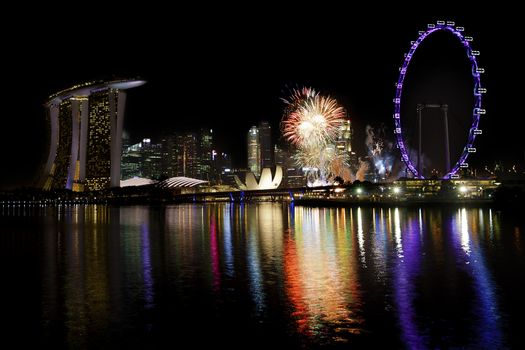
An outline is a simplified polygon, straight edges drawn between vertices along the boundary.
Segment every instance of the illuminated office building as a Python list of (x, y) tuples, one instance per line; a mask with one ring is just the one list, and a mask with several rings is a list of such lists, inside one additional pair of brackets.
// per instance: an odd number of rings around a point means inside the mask
[(75, 86), (52, 95), (45, 104), (50, 127), (49, 155), (45, 164), (41, 185), (44, 190), (65, 189), (76, 191), (98, 190), (110, 187), (118, 187), (120, 183), (120, 174), (122, 143), (122, 132), (126, 98), (126, 89), (142, 86), (146, 81), (138, 80), (119, 80), (107, 82), (91, 82)]
[(136, 177), (142, 177), (142, 143), (124, 146), (121, 159), (121, 180), (127, 180)]
[(126, 180), (135, 177), (157, 180), (162, 176), (162, 162), (163, 156), (161, 144), (152, 143), (150, 138), (145, 138), (140, 142), (123, 149), (121, 161), (121, 179)]
[(258, 129), (259, 129), (259, 133), (260, 155), (261, 169), (273, 167), (274, 165), (274, 153), (273, 146), (271, 140), (271, 128), (270, 124), (266, 121), (260, 121)]
[(201, 129), (200, 134), (198, 157), (199, 161), (199, 170), (197, 176), (198, 179), (206, 180), (209, 181), (213, 179), (214, 172), (212, 171), (213, 151), (213, 131), (210, 129)]
[(188, 132), (183, 134), (177, 135), (177, 169), (178, 176), (193, 178), (197, 178), (199, 169), (198, 152), (198, 135), (192, 132)]
[(248, 167), (257, 177), (260, 176), (261, 169), (260, 152), (260, 147), (259, 130), (256, 126), (252, 126), (248, 132), (247, 143)]
[(169, 133), (164, 135), (161, 142), (162, 166), (161, 172), (163, 176), (172, 177), (188, 177), (206, 180), (210, 180), (212, 176), (212, 147), (213, 143), (212, 130), (208, 129), (201, 129), (200, 133), (191, 132), (179, 133)]
[(347, 155), (351, 154), (352, 150), (351, 142), (352, 140), (352, 130), (351, 123), (350, 119), (345, 119), (340, 127), (336, 144), (337, 148), (338, 154), (343, 154)]

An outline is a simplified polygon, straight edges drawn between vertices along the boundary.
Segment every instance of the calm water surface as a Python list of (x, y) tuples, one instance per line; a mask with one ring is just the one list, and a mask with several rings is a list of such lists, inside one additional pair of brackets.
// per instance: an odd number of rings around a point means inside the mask
[(207, 345), (252, 348), (372, 348), (525, 348), (525, 335), (522, 326), (525, 309), (525, 218), (486, 208), (310, 208), (271, 203), (238, 205), (234, 204), (182, 205), (160, 207), (135, 206), (131, 207), (83, 206), (49, 207), (0, 207), (1, 336), (4, 342), (15, 341), (18, 347), (39, 344), (56, 348), (197, 348)]

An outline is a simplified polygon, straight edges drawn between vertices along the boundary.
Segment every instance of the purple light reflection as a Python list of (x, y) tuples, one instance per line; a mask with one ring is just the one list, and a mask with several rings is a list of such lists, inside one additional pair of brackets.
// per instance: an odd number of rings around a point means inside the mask
[[(417, 326), (416, 317), (416, 311), (413, 304), (417, 292), (415, 286), (415, 279), (420, 272), (422, 244), (420, 237), (422, 233), (420, 230), (421, 225), (415, 218), (408, 221), (403, 235), (399, 224), (399, 215), (397, 207), (395, 210), (395, 231), (401, 231), (394, 233), (400, 238), (395, 241), (400, 245), (396, 249), (398, 257), (394, 275), (395, 285), (395, 302), (397, 306), (400, 327), (402, 332), (402, 338), (407, 348), (414, 349), (421, 349), (426, 348), (425, 343), (426, 343)], [(402, 255), (398, 254), (401, 249)]]
[[(500, 326), (501, 318), (495, 292), (496, 286), (486, 265), (482, 250), (479, 244), (479, 235), (476, 237), (472, 237), (472, 227), (469, 223), (469, 217), (474, 215), (474, 211), (463, 209), (459, 210), (455, 217), (454, 222), (451, 226), (454, 232), (453, 239), (458, 254), (457, 258), (462, 263), (458, 264), (463, 267), (469, 274), (472, 278), (474, 286), (474, 310), (477, 322), (473, 325), (472, 329), (476, 331), (476, 344), (472, 344), (476, 348), (500, 348), (504, 347)], [(493, 214), (489, 211), (489, 223)]]
[(151, 309), (154, 305), (154, 292), (153, 285), (154, 283), (152, 273), (151, 254), (150, 245), (149, 228), (147, 224), (143, 223), (141, 226), (142, 252), (141, 251), (142, 259), (143, 274), (144, 284), (144, 291), (145, 309)]
[(213, 290), (216, 292), (220, 291), (220, 270), (219, 253), (217, 237), (216, 220), (214, 211), (213, 213), (212, 211), (210, 219), (210, 249), (212, 269), (213, 285)]

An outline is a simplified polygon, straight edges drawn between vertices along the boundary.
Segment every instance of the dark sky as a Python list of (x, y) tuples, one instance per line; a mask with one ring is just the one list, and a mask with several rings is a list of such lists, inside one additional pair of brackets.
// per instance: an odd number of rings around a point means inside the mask
[[(218, 150), (232, 153), (236, 166), (245, 164), (245, 139), (248, 128), (262, 120), (269, 120), (277, 135), (284, 104), (279, 99), (287, 95), (288, 87), (311, 86), (336, 98), (349, 111), (356, 135), (354, 146), (359, 152), (364, 152), (365, 125), (384, 125), (391, 131), (392, 104), (399, 67), (411, 42), (426, 25), (439, 19), (453, 20), (466, 29), (465, 34), (474, 36), (473, 47), (481, 52), (479, 64), (487, 70), (481, 81), (488, 91), (484, 104), (488, 112), (481, 122), (483, 133), (477, 144), (478, 152), (470, 163), (481, 163), (501, 159), (523, 163), (524, 148), (520, 128), (521, 111), (518, 84), (521, 74), (521, 60), (516, 52), (523, 32), (519, 25), (518, 12), (507, 8), (505, 12), (488, 9), (479, 14), (436, 8), (408, 15), (387, 8), (381, 15), (372, 7), (353, 12), (345, 6), (321, 5), (296, 11), (279, 7), (229, 8), (222, 4), (213, 8), (174, 10), (160, 7), (130, 8), (120, 11), (76, 11), (70, 15), (60, 15), (51, 9), (44, 10), (41, 17), (30, 19), (21, 14), (16, 24), (2, 24), (4, 102), (1, 114), (4, 145), (1, 150), (3, 160), (0, 188), (29, 184), (45, 155), (44, 102), (48, 95), (79, 82), (103, 78), (140, 77), (148, 81), (146, 85), (129, 91), (125, 126), (134, 140), (149, 137), (156, 138), (165, 130), (182, 131), (213, 127)], [(455, 107), (452, 113), (457, 125), (469, 124), (470, 92), (471, 77), (466, 56), (454, 38), (436, 38), (418, 50), (408, 74), (406, 109), (408, 126), (416, 111), (409, 105), (421, 102), (443, 102)]]

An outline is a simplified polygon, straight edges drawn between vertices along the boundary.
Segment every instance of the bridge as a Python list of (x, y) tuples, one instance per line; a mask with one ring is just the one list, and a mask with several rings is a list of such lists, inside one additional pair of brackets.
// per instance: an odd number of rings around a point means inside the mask
[(492, 194), (499, 185), (494, 179), (469, 179), (453, 180), (431, 179), (414, 179), (410, 180), (399, 180), (389, 183), (372, 183), (366, 182), (337, 186), (311, 187), (289, 188), (245, 191), (239, 190), (219, 192), (200, 192), (177, 194), (172, 195), (166, 200), (176, 202), (214, 202), (218, 201), (229, 202), (275, 201), (291, 202), (298, 200), (302, 202), (306, 201), (327, 200), (335, 202), (339, 201), (348, 203), (368, 201), (376, 203), (381, 202), (418, 201), (453, 200), (491, 199)]
[[(190, 201), (199, 202), (217, 201), (234, 202), (245, 202), (261, 200), (270, 201), (293, 201), (297, 198), (301, 198), (304, 194), (312, 191), (312, 188), (301, 187), (299, 188), (283, 188), (263, 190), (244, 190), (215, 192), (202, 192), (173, 194), (173, 201), (192, 202)], [(331, 186), (323, 187), (323, 191), (329, 188), (334, 188)], [(319, 191), (319, 187), (314, 189)]]

